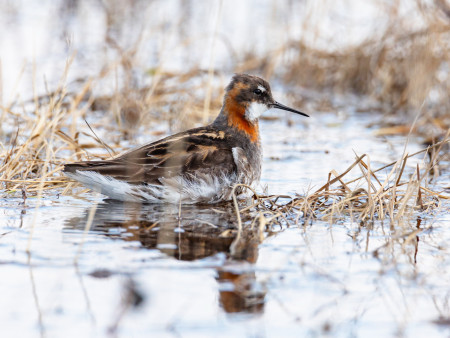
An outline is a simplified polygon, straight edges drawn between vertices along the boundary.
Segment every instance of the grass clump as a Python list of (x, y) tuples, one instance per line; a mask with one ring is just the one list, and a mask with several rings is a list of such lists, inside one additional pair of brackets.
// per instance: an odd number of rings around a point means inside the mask
[[(339, 175), (334, 169), (329, 174), (327, 182), (320, 188), (304, 196), (292, 197), (279, 195), (275, 196), (262, 196), (254, 195), (255, 202), (250, 206), (246, 207), (240, 210), (245, 212), (256, 208), (259, 212), (255, 219), (263, 217), (264, 226), (305, 225), (316, 219), (327, 221), (331, 224), (338, 220), (348, 217), (355, 222), (366, 224), (389, 219), (392, 224), (400, 224), (401, 220), (421, 213), (431, 213), (441, 206), (441, 201), (450, 199), (446, 191), (436, 192), (428, 185), (439, 168), (441, 162), (447, 163), (450, 159), (447, 151), (450, 141), (448, 132), (444, 140), (427, 148), (410, 155), (406, 154), (396, 161), (377, 169), (371, 169), (368, 154), (357, 156), (355, 162)], [(408, 160), (412, 157), (427, 153), (430, 161), (421, 170), (417, 164), (417, 170), (411, 173), (407, 177), (404, 171)], [(345, 179), (352, 171), (357, 169), (361, 171), (361, 176), (355, 179)], [(383, 178), (378, 178), (379, 174), (389, 169), (389, 173)]]

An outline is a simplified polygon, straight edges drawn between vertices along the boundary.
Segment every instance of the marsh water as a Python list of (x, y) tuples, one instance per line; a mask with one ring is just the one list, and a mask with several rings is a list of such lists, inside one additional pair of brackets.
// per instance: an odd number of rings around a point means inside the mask
[[(112, 201), (92, 192), (62, 194), (62, 189), (46, 190), (42, 198), (2, 193), (0, 203), (0, 337), (303, 337), (329, 336), (344, 337), (429, 337), (450, 335), (450, 204), (444, 202), (431, 214), (416, 214), (403, 220), (404, 226), (413, 235), (396, 239), (397, 233), (390, 222), (361, 223), (342, 216), (331, 223), (318, 220), (306, 223), (300, 215), (290, 215), (281, 225), (259, 234), (248, 232), (235, 242), (237, 218), (232, 203), (212, 206), (140, 205)], [(160, 6), (158, 11), (141, 11), (144, 2), (136, 1), (129, 12), (115, 12), (127, 22), (105, 19), (103, 6), (91, 1), (59, 1), (38, 3), (25, 1), (1, 4), (3, 95), (5, 106), (10, 96), (18, 95), (25, 100), (60, 76), (64, 65), (75, 50), (78, 54), (71, 68), (70, 79), (93, 74), (115, 51), (102, 53), (105, 25), (112, 24), (109, 29), (124, 34), (118, 43), (138, 34), (138, 22), (153, 25), (141, 39), (151, 41), (141, 52), (141, 58), (171, 66), (175, 59), (175, 68), (200, 61), (207, 67), (210, 54), (200, 52), (195, 43), (184, 47), (192, 52), (181, 57), (183, 48), (170, 49), (190, 32), (204, 45), (212, 34), (201, 32), (202, 25), (214, 27), (215, 7), (193, 12), (191, 20), (172, 28), (171, 17), (182, 16), (190, 9), (171, 2), (154, 1), (151, 6)], [(256, 191), (266, 194), (304, 195), (324, 184), (331, 170), (341, 173), (354, 161), (356, 155), (369, 154), (372, 168), (377, 168), (424, 148), (420, 136), (376, 136), (377, 127), (384, 117), (368, 105), (362, 113), (356, 96), (333, 97), (333, 108), (312, 111), (307, 107), (297, 107), (312, 116), (308, 119), (278, 111), (270, 111), (261, 122), (264, 159), (261, 184)], [(449, 163), (443, 162), (442, 175), (429, 186), (448, 196), (450, 181), (448, 171)], [(251, 7), (252, 0), (247, 5), (254, 22), (264, 13), (271, 13), (271, 5)], [(428, 159), (419, 154), (407, 162), (405, 177)], [(219, 44), (215, 62), (229, 61), (230, 51)], [(285, 26), (275, 25), (278, 30), (266, 35), (271, 42), (281, 41), (277, 35), (285, 32)], [(234, 39), (244, 36), (232, 20), (226, 21)], [(167, 53), (158, 54), (154, 49), (163, 44), (158, 36), (161, 31), (167, 40)], [(274, 91), (278, 98), (291, 89), (278, 85)], [(139, 142), (156, 139), (140, 129)], [(225, 6), (223, 15), (236, 14), (235, 9)], [(25, 80), (14, 84), (23, 66)], [(264, 44), (255, 44), (259, 53), (264, 51)], [(18, 56), (34, 61), (24, 65)], [(300, 25), (290, 33), (300, 35)], [(316, 93), (325, 99), (330, 93)], [(361, 175), (355, 170), (348, 177)], [(254, 25), (247, 31), (254, 35)], [(138, 62), (136, 68), (146, 68)], [(146, 20), (150, 14), (155, 20)]]
[[(425, 229), (404, 246), (400, 240), (391, 244), (389, 224), (376, 223), (369, 227), (343, 219), (332, 224), (319, 221), (306, 224), (292, 222), (265, 234), (263, 242), (251, 235), (245, 236), (231, 253), (233, 237), (226, 232), (236, 227), (236, 215), (231, 203), (214, 207), (125, 204), (108, 200), (93, 193), (85, 193), (76, 197), (64, 196), (55, 191), (44, 196), (40, 202), (35, 198), (2, 198), (0, 210), (1, 332), (4, 337), (42, 336), (49, 337), (102, 336), (217, 337), (339, 336), (445, 336), (450, 333), (449, 314), (450, 257), (447, 244), (450, 239), (448, 204), (432, 215), (421, 215), (409, 220), (412, 228)], [(372, 165), (387, 163), (401, 155), (404, 145), (404, 137), (376, 138), (366, 122), (374, 120), (369, 113), (328, 114), (316, 112), (306, 123), (302, 118), (281, 116), (279, 120), (261, 121), (265, 153), (261, 191), (295, 195), (324, 182), (330, 170), (343, 171), (353, 160), (352, 148), (356, 153), (371, 153)], [(407, 150), (412, 152), (422, 146), (411, 141)], [(91, 229), (85, 230), (91, 216)]]

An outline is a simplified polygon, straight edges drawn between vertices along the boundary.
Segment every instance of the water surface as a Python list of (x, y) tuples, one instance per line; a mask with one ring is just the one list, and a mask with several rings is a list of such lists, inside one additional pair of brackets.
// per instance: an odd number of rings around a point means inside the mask
[[(320, 221), (305, 225), (290, 218), (289, 225), (261, 234), (256, 229), (245, 231), (241, 240), (230, 250), (236, 231), (236, 216), (233, 207), (227, 204), (213, 207), (126, 204), (105, 199), (91, 192), (72, 197), (59, 195), (55, 192), (44, 196), (41, 207), (36, 210), (37, 199), (4, 198), (1, 203), (0, 250), (2, 336), (135, 336), (150, 335), (168, 337), (320, 336), (327, 334), (338, 336), (448, 335), (450, 264), (447, 242), (450, 238), (448, 203), (433, 215), (422, 215), (406, 220), (405, 229), (425, 229), (412, 238), (393, 240), (389, 222), (377, 222), (368, 228), (345, 218), (331, 224)], [(263, 121), (264, 160), (261, 192), (265, 185), (269, 193), (300, 194), (323, 183), (331, 169), (344, 170), (354, 159), (353, 151), (372, 154), (372, 165), (387, 163), (401, 155), (404, 146), (399, 138), (378, 139), (365, 126), (369, 116), (353, 113), (340, 118), (325, 113), (317, 113), (307, 122), (294, 116), (291, 126), (284, 117), (275, 121)], [(407, 148), (411, 152), (421, 147), (413, 140)], [(84, 230), (92, 214), (90, 231)]]

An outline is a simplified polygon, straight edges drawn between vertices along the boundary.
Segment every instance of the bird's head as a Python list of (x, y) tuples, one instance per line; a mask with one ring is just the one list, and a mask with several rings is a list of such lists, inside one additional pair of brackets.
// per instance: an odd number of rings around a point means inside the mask
[(257, 132), (258, 120), (261, 115), (268, 110), (274, 108), (285, 110), (305, 116), (309, 116), (308, 115), (292, 108), (286, 106), (274, 100), (271, 91), (269, 83), (263, 79), (259, 77), (246, 74), (236, 74), (227, 87), (223, 105), (223, 112), (227, 117), (228, 125), (235, 127), (248, 133), (251, 139), (257, 138)]

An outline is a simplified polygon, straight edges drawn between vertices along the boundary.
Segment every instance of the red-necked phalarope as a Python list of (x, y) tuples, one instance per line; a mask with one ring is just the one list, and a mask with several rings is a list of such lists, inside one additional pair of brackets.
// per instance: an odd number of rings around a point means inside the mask
[(80, 182), (88, 187), (114, 199), (125, 201), (145, 202), (194, 203), (215, 203), (232, 199), (233, 185), (240, 184), (252, 185), (260, 181), (262, 156), (258, 122), (260, 115), (271, 108), (276, 108), (307, 116), (306, 114), (276, 102), (273, 98), (269, 84), (262, 78), (245, 74), (236, 74), (227, 87), (222, 109), (214, 122), (207, 126), (188, 130), (142, 146), (109, 160), (80, 162), (65, 165), (64, 172), (67, 176)]

